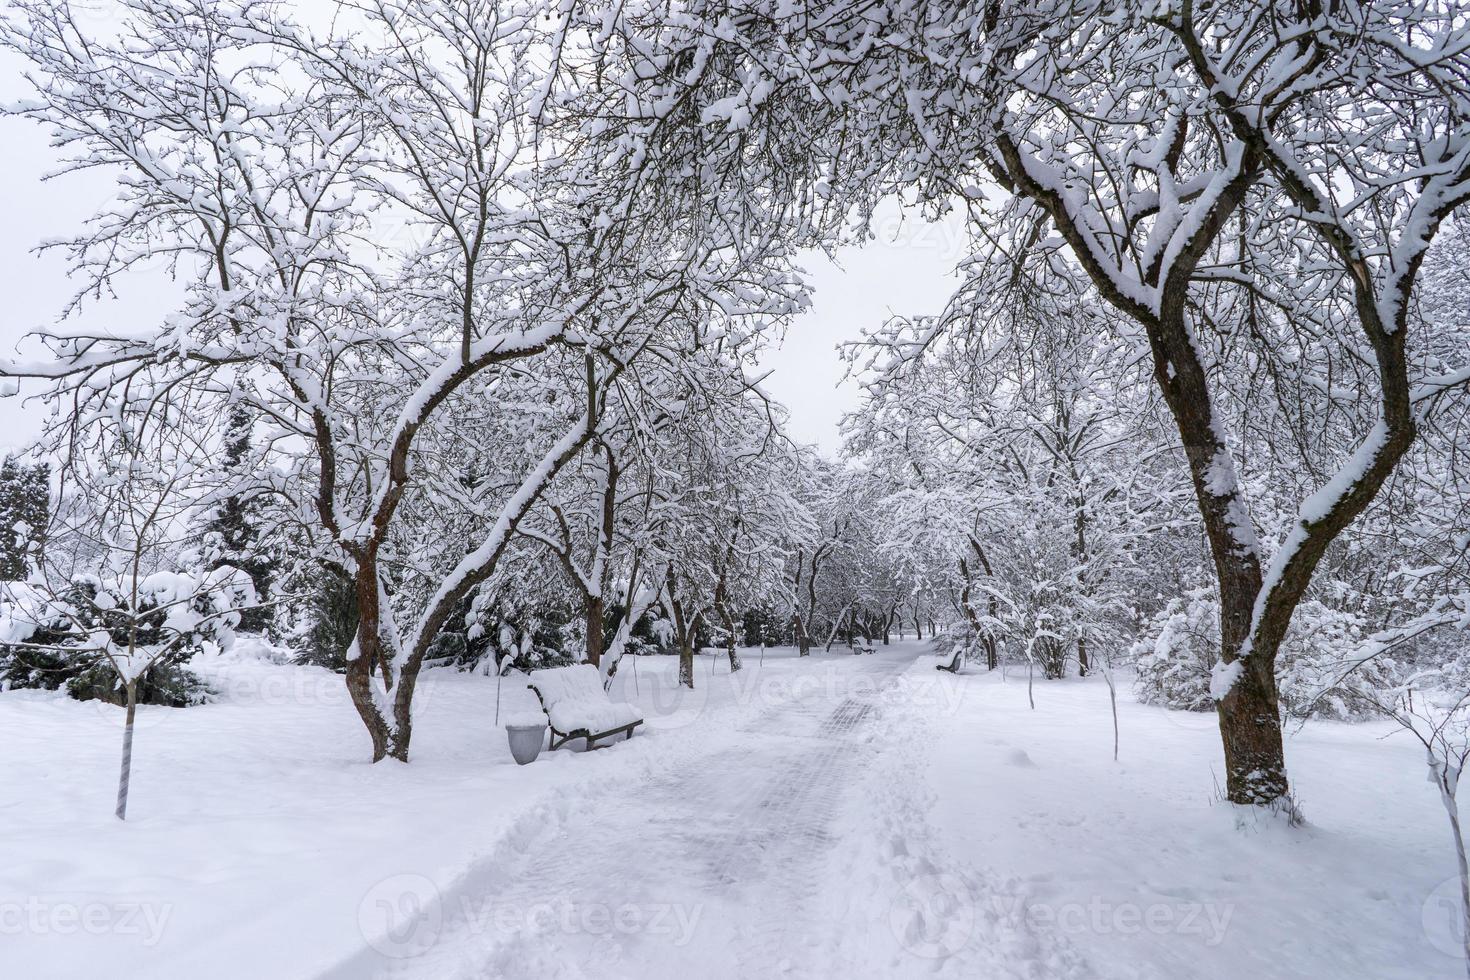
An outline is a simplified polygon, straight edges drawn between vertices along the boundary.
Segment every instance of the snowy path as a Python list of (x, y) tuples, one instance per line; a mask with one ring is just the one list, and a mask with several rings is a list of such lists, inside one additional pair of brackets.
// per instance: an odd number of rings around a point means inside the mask
[(1100, 679), (1038, 684), (1033, 708), (1024, 681), (976, 670), (950, 676), (908, 641), (869, 657), (749, 650), (743, 672), (702, 656), (694, 692), (675, 685), (675, 657), (632, 660), (616, 695), (639, 703), (650, 722), (633, 741), (588, 754), (560, 750), (517, 768), (495, 717), (536, 710), (535, 699), (520, 685), (453, 671), (427, 672), (412, 765), (367, 765), (362, 731), (336, 675), (242, 651), (201, 664), (220, 700), (198, 708), (141, 710), (130, 820), (112, 819), (119, 710), (45, 691), (0, 693), (0, 976), (60, 980), (100, 973), (162, 980), (288, 978), (694, 978), (1081, 980), (1292, 980), (1321, 976), (1371, 980), (1464, 979), (1451, 917), (1457, 883), (1438, 801), (1423, 781), (1422, 755), (1383, 724), (1314, 723), (1291, 735), (1290, 758), (1310, 826), (1244, 828), (1214, 800), (1220, 748), (1213, 718), (1143, 706), (1121, 690), (1122, 757), (1113, 760), (1109, 692)]
[[(912, 932), (903, 903), (932, 897), (905, 893), (916, 858), (902, 853), (870, 858), (893, 866), (887, 887), (844, 880), (842, 861), (854, 861), (864, 829), (880, 826), (868, 797), (856, 797), (878, 758), (894, 753), (894, 725), (880, 725), (883, 715), (911, 713), (907, 688), (929, 665), (915, 662), (917, 647), (825, 664), (825, 676), (764, 699), (719, 739), (664, 739), (677, 759), (666, 771), (641, 782), (593, 790), (468, 873), (450, 894), (383, 889), (389, 912), (397, 916), (388, 938), (330, 975), (342, 977), (447, 978), (551, 977), (742, 978), (922, 975), (976, 975), (965, 967), (977, 911), (972, 899)], [(922, 807), (909, 806), (891, 822), (923, 822)], [(1039, 949), (1033, 940), (1022, 945), (1021, 958), (1035, 967)], [(946, 937), (951, 913), (959, 916), (963, 932)], [(1010, 969), (992, 961), (985, 976), (1013, 975)], [(921, 840), (924, 828), (907, 826), (905, 839)], [(922, 739), (922, 729), (909, 723), (902, 735)], [(1035, 975), (1019, 961), (1014, 976)]]

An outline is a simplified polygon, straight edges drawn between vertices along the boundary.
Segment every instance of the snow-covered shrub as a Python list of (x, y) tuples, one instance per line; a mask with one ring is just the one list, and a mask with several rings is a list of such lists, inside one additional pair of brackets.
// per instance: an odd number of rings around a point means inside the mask
[(60, 590), (29, 583), (0, 584), (0, 689), (21, 688), (63, 689), (79, 700), (97, 699), (122, 704), (126, 698), (120, 670), (139, 676), (138, 702), (179, 706), (202, 702), (209, 690), (185, 669), (185, 664), (208, 644), (223, 649), (232, 644), (241, 609), (254, 603), (250, 577), (231, 567), (199, 572), (157, 572), (142, 579), (135, 588), (129, 580), (87, 575), (78, 576)]
[(1383, 655), (1359, 664), (1357, 653), (1370, 630), (1359, 613), (1334, 609), (1314, 600), (1306, 600), (1296, 609), (1290, 629), (1278, 653), (1277, 670), (1279, 691), (1284, 713), (1298, 718), (1315, 717), (1343, 720), (1355, 720), (1377, 715), (1372, 703), (1394, 683), (1395, 661)]
[[(1350, 672), (1347, 668), (1365, 634), (1363, 619), (1358, 613), (1334, 609), (1313, 598), (1300, 603), (1277, 656), (1278, 691), (1284, 715), (1350, 720), (1372, 716), (1371, 694), (1391, 686), (1394, 664), (1382, 656)], [(1209, 711), (1215, 707), (1210, 694), (1210, 675), (1219, 651), (1219, 604), (1211, 589), (1195, 589), (1170, 602), (1152, 623), (1147, 633), (1153, 638), (1136, 643), (1130, 651), (1136, 667), (1135, 686), (1141, 702), (1186, 710)]]
[(1042, 670), (1042, 674), (1046, 679), (1055, 680), (1065, 676), (1068, 657), (1071, 648), (1055, 635), (1045, 634), (1034, 638), (1031, 649), (1033, 657)]
[(782, 612), (760, 606), (744, 610), (741, 617), (741, 629), (743, 645), (753, 647), (762, 645), (773, 646), (781, 644), (786, 631), (788, 617)]
[(1218, 657), (1219, 637), (1219, 605), (1210, 589), (1193, 589), (1173, 600), (1156, 616), (1144, 635), (1153, 637), (1134, 644), (1130, 652), (1136, 668), (1135, 687), (1141, 702), (1194, 711), (1214, 710), (1214, 702), (1210, 695), (1210, 672)]
[(661, 650), (660, 645), (636, 634), (629, 635), (623, 649), (624, 656), (647, 656), (659, 654)]
[(512, 668), (531, 670), (572, 664), (580, 660), (585, 649), (584, 626), (580, 611), (563, 602), (529, 601), (519, 594), (498, 593), (482, 588), (464, 601), (460, 617), (450, 620), (435, 638), (427, 658), (428, 663), (484, 673), (503, 672)]

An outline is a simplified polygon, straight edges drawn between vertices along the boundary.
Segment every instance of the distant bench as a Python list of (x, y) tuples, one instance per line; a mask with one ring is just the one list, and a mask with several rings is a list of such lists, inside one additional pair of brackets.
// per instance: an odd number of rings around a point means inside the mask
[(584, 664), (536, 670), (529, 673), (528, 687), (535, 692), (547, 716), (551, 731), (550, 748), (554, 750), (573, 738), (584, 738), (590, 751), (599, 740), (621, 733), (631, 737), (635, 728), (645, 720), (637, 708), (629, 703), (612, 701), (605, 691), (599, 669), (592, 665)]
[(936, 669), (953, 673), (957, 673), (963, 661), (965, 650), (963, 644), (956, 643), (947, 656), (948, 662), (944, 662), (946, 655), (940, 655), (941, 662), (936, 665)]

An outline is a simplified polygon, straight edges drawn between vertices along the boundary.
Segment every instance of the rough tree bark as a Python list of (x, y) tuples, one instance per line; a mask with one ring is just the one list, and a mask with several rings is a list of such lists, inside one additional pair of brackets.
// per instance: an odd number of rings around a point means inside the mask
[(359, 616), (357, 632), (346, 658), (346, 685), (351, 699), (370, 736), (372, 747), (372, 762), (378, 762), (390, 756), (406, 762), (411, 732), (393, 731), (388, 719), (378, 706), (373, 688), (374, 673), (380, 673), (385, 687), (391, 691), (392, 684), (391, 667), (388, 662), (393, 652), (383, 650), (382, 609), (382, 590), (379, 582), (376, 560), (363, 555), (358, 557), (354, 571), (354, 580)]
[(679, 658), (678, 681), (680, 685), (694, 689), (694, 651), (693, 644), (699, 625), (700, 613), (686, 608), (685, 604), (678, 599), (674, 574), (670, 571), (667, 582), (667, 599), (669, 610), (674, 621), (675, 639), (679, 646)]
[(742, 664), (738, 654), (734, 620), (725, 604), (719, 603), (716, 607), (726, 633), (726, 648), (731, 674), (742, 669)]
[(605, 601), (601, 595), (585, 597), (586, 662), (600, 668), (602, 655), (605, 647)]

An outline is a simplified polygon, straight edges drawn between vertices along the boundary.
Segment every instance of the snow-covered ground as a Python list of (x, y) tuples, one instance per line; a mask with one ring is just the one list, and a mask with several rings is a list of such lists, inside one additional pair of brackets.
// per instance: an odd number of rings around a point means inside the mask
[[(366, 764), (366, 739), (335, 675), (238, 654), (203, 664), (220, 702), (185, 710), (141, 709), (128, 823), (112, 819), (121, 710), (34, 692), (0, 693), (0, 975), (22, 977), (489, 977), (1121, 977), (1461, 977), (1446, 926), (1454, 912), (1448, 832), (1412, 747), (1378, 726), (1310, 725), (1292, 737), (1288, 759), (1310, 826), (1237, 828), (1229, 808), (1212, 802), (1219, 750), (1212, 718), (1139, 706), (1122, 694), (1122, 761), (1113, 763), (1107, 688), (1098, 680), (1037, 684), (1037, 708), (1029, 709), (1023, 676), (941, 673), (912, 641), (865, 656), (747, 651), (745, 670), (732, 676), (721, 658), (700, 658), (694, 693), (675, 686), (673, 657), (628, 661), (614, 694), (641, 704), (650, 721), (633, 740), (590, 753), (561, 750), (517, 768), (495, 723), (496, 680), (439, 670), (424, 676), (412, 764)], [(534, 697), (507, 678), (501, 718), (534, 710)]]
[(954, 852), (1017, 884), (1032, 920), (1071, 940), (1098, 976), (1180, 980), (1184, 978), (1343, 978), (1423, 980), (1464, 976), (1454, 918), (1459, 914), (1452, 839), (1434, 787), (1426, 781), (1422, 747), (1383, 724), (1312, 723), (1288, 734), (1289, 772), (1308, 825), (1298, 829), (1254, 822), (1239, 828), (1232, 807), (1214, 801), (1224, 778), (1215, 716), (1143, 706), (1120, 690), (1120, 757), (1114, 764), (1107, 687), (1098, 679), (1037, 683), (1035, 711), (1028, 707), (1024, 670), (1011, 670), (1009, 679), (982, 673), (959, 677), (965, 707), (941, 725), (943, 735), (923, 757), (923, 780), (936, 795), (932, 817)]

